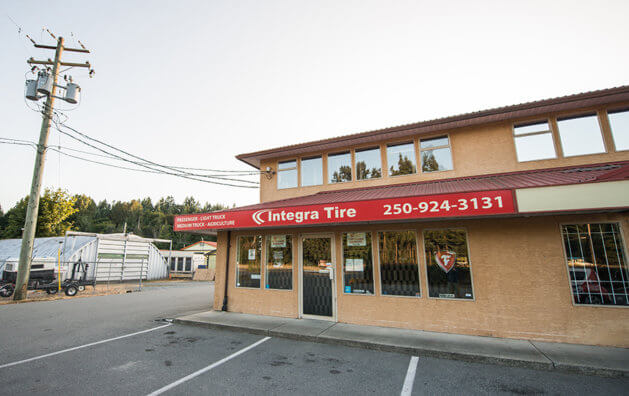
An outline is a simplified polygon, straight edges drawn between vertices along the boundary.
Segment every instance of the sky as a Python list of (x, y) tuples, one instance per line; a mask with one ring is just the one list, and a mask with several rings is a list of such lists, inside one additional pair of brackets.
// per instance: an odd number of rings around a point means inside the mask
[[(97, 73), (91, 80), (82, 68), (67, 71), (83, 89), (79, 107), (57, 101), (57, 110), (70, 109), (67, 124), (88, 135), (152, 161), (175, 166), (232, 170), (253, 170), (235, 158), (238, 154), (529, 101), (629, 84), (629, 53), (627, 49), (629, 1), (349, 1), (262, 0), (246, 1), (21, 1), (0, 3), (1, 66), (0, 137), (37, 141), (42, 117), (28, 108), (23, 97), (27, 58), (45, 59), (54, 57), (53, 51), (34, 49), (25, 34), (44, 44), (55, 44), (43, 27), (66, 39), (66, 46), (77, 46), (77, 37), (93, 52), (87, 55), (65, 53), (64, 61), (90, 61)], [(70, 194), (86, 194), (97, 200), (126, 200), (150, 197), (154, 200), (170, 195), (180, 202), (189, 195), (202, 202), (243, 205), (259, 202), (258, 190), (221, 186), (173, 177), (109, 168), (50, 153), (47, 157), (42, 187), (66, 189)], [(0, 144), (0, 206), (6, 211), (30, 191), (35, 154), (31, 147)], [(49, 144), (93, 151), (51, 129)]]

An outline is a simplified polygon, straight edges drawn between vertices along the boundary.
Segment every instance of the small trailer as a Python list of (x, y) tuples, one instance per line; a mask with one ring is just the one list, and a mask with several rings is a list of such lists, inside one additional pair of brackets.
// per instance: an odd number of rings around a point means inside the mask
[[(80, 259), (73, 264), (71, 276), (60, 283), (56, 280), (54, 262), (50, 261), (31, 265), (31, 270), (28, 285), (28, 290), (44, 290), (49, 294), (56, 294), (60, 288), (64, 291), (67, 296), (74, 296), (80, 291), (85, 290), (85, 286), (90, 286), (95, 287), (96, 279), (88, 280), (87, 275), (89, 265)], [(0, 297), (10, 297), (14, 293), (17, 276), (17, 267), (7, 265), (4, 270), (0, 282)]]

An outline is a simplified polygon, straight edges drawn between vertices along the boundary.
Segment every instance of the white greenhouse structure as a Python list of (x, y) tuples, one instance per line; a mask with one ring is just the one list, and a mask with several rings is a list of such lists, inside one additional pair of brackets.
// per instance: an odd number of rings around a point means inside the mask
[[(171, 241), (139, 237), (133, 234), (98, 234), (74, 232), (68, 232), (65, 237), (56, 237), (36, 238), (34, 242), (32, 269), (39, 264), (54, 262), (56, 268), (61, 268), (62, 279), (70, 278), (74, 263), (80, 260), (88, 265), (87, 274), (87, 279), (91, 280), (95, 278), (97, 282), (115, 282), (139, 280), (152, 280), (168, 278), (169, 274), (167, 260), (153, 243), (155, 242), (170, 243)], [(0, 275), (4, 270), (15, 271), (18, 265), (21, 246), (21, 239), (0, 240)], [(60, 272), (55, 268), (55, 273)]]

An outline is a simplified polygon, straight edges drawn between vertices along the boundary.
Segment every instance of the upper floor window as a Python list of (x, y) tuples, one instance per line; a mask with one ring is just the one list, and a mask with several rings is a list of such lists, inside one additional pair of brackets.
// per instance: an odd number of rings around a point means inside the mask
[(283, 161), (278, 163), (277, 182), (278, 189), (281, 189), (297, 187), (297, 164), (296, 160), (291, 160), (289, 161)]
[(346, 152), (342, 153), (332, 154), (328, 155), (328, 183), (337, 183), (351, 181), (352, 178), (351, 156), (350, 152)]
[(625, 150), (629, 150), (629, 110), (619, 111), (609, 112), (608, 116), (609, 118), (611, 130), (615, 145), (616, 151)]
[(516, 152), (517, 158), (519, 162), (556, 158), (556, 155), (552, 133), (548, 121), (531, 124), (521, 125), (513, 127)]
[(572, 156), (601, 153), (605, 153), (605, 147), (596, 114), (569, 118), (558, 119), (557, 124), (558, 124), (559, 134), (562, 145), (564, 156)]
[(389, 169), (389, 175), (393, 176), (411, 174), (417, 173), (416, 172), (415, 149), (413, 141), (408, 143), (406, 143), (391, 145), (387, 145), (387, 158)]
[(380, 147), (375, 147), (355, 151), (355, 160), (356, 176), (357, 180), (362, 180), (382, 177), (381, 158)]
[(422, 172), (427, 172), (452, 170), (453, 166), (449, 140), (447, 136), (438, 137), (429, 139), (420, 139), (420, 147)]
[(309, 186), (320, 185), (323, 183), (322, 156), (313, 157), (307, 158), (301, 160), (301, 186)]

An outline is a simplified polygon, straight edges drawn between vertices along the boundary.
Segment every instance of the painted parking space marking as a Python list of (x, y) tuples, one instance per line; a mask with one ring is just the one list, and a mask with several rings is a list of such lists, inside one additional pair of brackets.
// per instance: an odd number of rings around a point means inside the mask
[(417, 367), (418, 361), (418, 356), (413, 356), (410, 360), (406, 376), (404, 382), (402, 390), (400, 396), (407, 396), (411, 395)]
[(234, 358), (246, 352), (271, 339), (271, 337), (266, 337), (232, 354), (212, 364), (193, 373), (178, 380), (155, 391), (149, 394), (148, 396), (154, 396), (159, 395), (171, 389), (204, 373), (213, 369)]
[(45, 358), (73, 351), (80, 349), (89, 347), (105, 343), (122, 339), (130, 337), (137, 335), (146, 333), (165, 328), (172, 325), (171, 323), (164, 325), (128, 334), (99, 341), (94, 342), (70, 348), (46, 354), (22, 360), (4, 364), (0, 365), (0, 369), (1, 369), (21, 364)]

